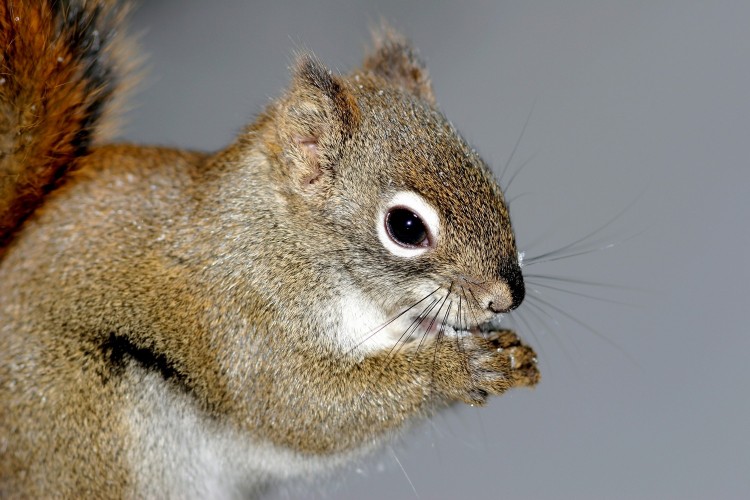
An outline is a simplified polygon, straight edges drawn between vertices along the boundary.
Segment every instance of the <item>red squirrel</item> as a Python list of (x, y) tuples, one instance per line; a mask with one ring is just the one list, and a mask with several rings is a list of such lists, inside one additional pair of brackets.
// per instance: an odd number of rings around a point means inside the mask
[(488, 326), (523, 300), (524, 284), (507, 205), (489, 168), (437, 109), (426, 67), (404, 37), (384, 28), (359, 69), (337, 76), (309, 54), (298, 58), (289, 88), (225, 149), (210, 153), (104, 142), (121, 95), (129, 84), (136, 52), (126, 33), (121, 7), (107, 0), (1, 0), (0, 5), (0, 367), (0, 497), (256, 497), (275, 482), (328, 470), (372, 450), (409, 424), (455, 402), (479, 405), (511, 388), (535, 385), (540, 380), (534, 352), (512, 332)]

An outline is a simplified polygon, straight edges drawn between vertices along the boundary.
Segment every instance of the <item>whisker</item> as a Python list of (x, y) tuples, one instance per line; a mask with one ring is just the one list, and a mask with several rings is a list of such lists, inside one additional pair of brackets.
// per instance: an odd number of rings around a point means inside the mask
[(598, 234), (621, 217), (633, 207), (640, 199), (644, 195), (641, 193), (624, 208), (613, 217), (605, 223), (582, 237), (553, 251), (546, 252), (540, 255), (526, 259), (525, 264), (527, 265), (540, 260), (557, 255), (580, 244)]
[(584, 280), (562, 276), (524, 273), (524, 278), (541, 279), (556, 282), (576, 284), (591, 286), (625, 290), (632, 291), (644, 292), (648, 290), (631, 287), (606, 283)]
[(510, 187), (515, 179), (525, 166), (529, 164), (532, 160), (536, 158), (537, 153), (533, 153), (530, 157), (523, 162), (521, 164), (511, 177), (505, 186), (506, 192)]
[[(385, 362), (378, 375), (372, 382), (372, 385), (376, 386), (389, 367), (395, 356), (391, 356), (404, 338), (408, 339), (409, 337), (429, 314), (436, 305), (442, 301), (438, 298), (434, 298), (411, 323), (388, 352), (385, 357)], [(362, 392), (361, 398), (365, 397), (366, 393)]]
[[(539, 338), (536, 333), (536, 329), (532, 326), (530, 321), (526, 318), (525, 314), (527, 313), (531, 314), (527, 303), (523, 311), (519, 310), (514, 311), (512, 316), (516, 326), (520, 326), (525, 329), (522, 336), (530, 335), (534, 342), (534, 349), (539, 351), (539, 360), (548, 360), (547, 353), (544, 347), (544, 342), (540, 342)], [(568, 354), (565, 350), (565, 348), (562, 348), (562, 352), (567, 356)], [(545, 326), (544, 322), (539, 322), (544, 326)], [(561, 342), (558, 338), (556, 341)]]
[(450, 301), (447, 308), (442, 320), (440, 328), (438, 330), (438, 336), (444, 335), (445, 329), (445, 328), (450, 311), (452, 307), (452, 301)]
[(570, 244), (554, 250), (546, 252), (540, 255), (531, 257), (524, 259), (524, 265), (530, 265), (542, 261), (547, 262), (557, 257), (576, 254), (572, 256), (598, 251), (605, 250), (616, 245), (608, 238), (600, 238), (599, 240), (584, 243), (580, 241), (576, 243)]
[(521, 322), (523, 327), (525, 327), (528, 333), (534, 341), (540, 352), (542, 359), (548, 359), (544, 350), (543, 343), (539, 341), (534, 329), (529, 321), (523, 315), (520, 310), (517, 310), (513, 316), (514, 320), (517, 320)]
[[(424, 320), (431, 312), (437, 304), (442, 300), (438, 298), (433, 300), (428, 307), (423, 310), (418, 317), (414, 320), (391, 348), (386, 356), (386, 359), (391, 358), (391, 355), (397, 353), (399, 344), (400, 343), (409, 339), (414, 332)], [(384, 369), (388, 367), (389, 361), (385, 365)]]
[(425, 300), (437, 292), (440, 288), (440, 286), (427, 295), (404, 310), (386, 322), (375, 329), (372, 333), (368, 333), (364, 339), (346, 353), (349, 354), (362, 345), (362, 344), (370, 339), (389, 325), (398, 319), (418, 305)]
[(525, 193), (520, 193), (507, 200), (508, 207), (509, 206), (511, 206), (517, 200), (525, 197), (534, 195), (534, 193), (530, 192), (523, 192)]
[(420, 498), (420, 496), (412, 481), (406, 471), (401, 462), (398, 458), (394, 450), (391, 447), (391, 452), (394, 459), (399, 466), (404, 475), (412, 489), (414, 494), (416, 498)]
[(512, 161), (522, 140), (523, 137), (528, 126), (536, 104), (536, 98), (532, 103), (532, 104), (523, 126), (519, 135), (503, 168), (503, 170), (498, 180), (498, 184), (502, 185), (502, 182), (504, 178), (508, 168)]
[[(561, 255), (553, 255), (548, 258), (540, 260), (538, 256), (524, 261), (524, 265), (529, 266), (541, 263), (566, 259), (591, 253), (610, 249), (620, 245), (643, 234), (646, 230), (638, 232), (623, 239), (607, 243), (603, 246), (577, 250), (573, 250), (573, 253)], [(597, 243), (592, 243), (593, 244), (599, 244)]]
[[(562, 329), (559, 321), (538, 305), (531, 301), (527, 303), (528, 308), (524, 311), (533, 315), (542, 326), (546, 328), (562, 353), (576, 372), (577, 375), (581, 375), (580, 374), (573, 358), (562, 339), (551, 330), (541, 318), (540, 314), (542, 314), (548, 318), (554, 324), (558, 326), (558, 328)], [(539, 344), (540, 350), (546, 359), (543, 349), (542, 344)]]
[(632, 307), (636, 308), (640, 307), (635, 304), (609, 299), (602, 297), (588, 294), (546, 284), (527, 279), (526, 282), (535, 286), (558, 291), (565, 293), (603, 302)]
[[(469, 282), (471, 283), (475, 286), (479, 288), (484, 292), (490, 292), (489, 286), (487, 284), (486, 286), (486, 281), (482, 281), (484, 282)], [(476, 303), (479, 303), (478, 299)]]
[[(477, 325), (480, 323), (474, 311), (471, 301), (469, 301), (467, 295), (466, 296), (466, 291), (462, 286), (461, 288), (462, 294), (467, 303), (469, 307), (469, 311), (473, 317), (474, 319), (474, 324)], [(482, 335), (486, 337), (486, 335), (482, 331)], [(472, 297), (473, 297), (476, 302), (476, 300), (472, 292)], [(469, 288), (469, 292), (471, 293), (471, 291)]]
[(471, 289), (468, 289), (469, 293), (471, 296), (474, 302), (474, 303), (477, 307), (477, 308), (481, 307), (481, 303), (480, 302), (476, 297)]
[[(491, 290), (488, 288), (490, 287), (485, 284), (487, 282), (486, 281), (482, 282), (469, 282), (475, 284), (473, 285), (479, 288), (484, 292), (491, 294)], [(478, 299), (474, 296), (473, 291), (469, 287), (469, 292), (476, 303), (477, 307), (481, 309), (481, 304)], [(475, 320), (477, 319), (475, 314)], [(477, 324), (479, 323), (477, 320)]]
[[(459, 299), (457, 315), (459, 329), (462, 331), (466, 331), (466, 324), (463, 319), (462, 304), (462, 297), (463, 296), (459, 295)], [(456, 337), (456, 346), (460, 353), (464, 354), (463, 348), (461, 344), (461, 339), (462, 335), (457, 333), (455, 337)], [(468, 366), (465, 367), (468, 374)]]
[[(445, 328), (441, 327), (438, 332), (436, 337), (435, 346), (433, 353), (433, 361), (431, 373), (431, 390), (433, 393), (435, 389), (434, 382), (434, 376), (437, 358), (437, 353), (439, 345), (444, 336), (444, 329)], [(448, 310), (446, 313), (446, 318), (447, 316)], [(450, 304), (449, 307), (450, 310)]]
[(533, 240), (529, 242), (525, 242), (522, 246), (524, 254), (531, 254), (531, 251), (541, 244), (546, 242), (550, 240), (550, 235), (553, 231), (553, 229), (559, 227), (564, 219), (560, 216), (557, 221), (556, 219), (547, 229), (543, 231)]
[(586, 323), (572, 315), (563, 309), (538, 296), (533, 294), (528, 296), (529, 299), (538, 301), (542, 304), (556, 311), (572, 321), (581, 326), (601, 340), (607, 343), (622, 354), (636, 366), (641, 367), (640, 365), (631, 354), (626, 351), (623, 347)]
[(465, 282), (469, 284), (475, 285), (479, 285), (487, 282), (485, 281), (477, 281), (470, 278), (464, 275), (460, 275), (460, 279)]
[(417, 347), (416, 352), (418, 352), (420, 347), (421, 347), (424, 340), (434, 325), (437, 318), (445, 303), (448, 299), (451, 293), (452, 286), (451, 284), (451, 288), (446, 295), (443, 300), (440, 306), (433, 317), (433, 318), (425, 332), (422, 337)]
[[(458, 313), (459, 321), (459, 326), (463, 332), (468, 332), (468, 320), (466, 316), (466, 311), (462, 303), (467, 300), (462, 288), (462, 293), (459, 297), (459, 309)], [(456, 337), (456, 346), (460, 353), (465, 355), (465, 351), (463, 345), (463, 335), (457, 334)], [(463, 365), (465, 373), (471, 378), (471, 371), (468, 360)], [(482, 336), (486, 339), (486, 334), (482, 332)], [(468, 335), (474, 335), (470, 331)]]
[(399, 344), (409, 338), (413, 332), (417, 329), (419, 325), (429, 314), (436, 304), (440, 302), (440, 298), (437, 298), (432, 300), (410, 324), (397, 340), (385, 356), (385, 362), (375, 382), (379, 381), (380, 379), (387, 370), (395, 356), (395, 352), (398, 352)]

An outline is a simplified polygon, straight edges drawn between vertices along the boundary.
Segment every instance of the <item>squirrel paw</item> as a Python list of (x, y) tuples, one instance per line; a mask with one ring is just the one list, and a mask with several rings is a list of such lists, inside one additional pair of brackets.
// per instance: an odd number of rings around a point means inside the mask
[[(536, 385), (540, 379), (536, 356), (532, 348), (523, 344), (514, 332), (507, 330), (499, 330), (456, 340), (456, 347), (465, 358), (465, 366), (461, 374), (454, 373), (451, 381), (454, 389), (452, 392), (456, 398), (469, 404), (478, 405), (484, 404), (488, 396), (501, 394), (513, 387), (530, 387)], [(454, 391), (460, 386), (464, 390)]]
[(512, 387), (531, 387), (537, 384), (540, 380), (541, 376), (537, 364), (537, 358), (535, 353), (531, 347), (523, 344), (521, 340), (513, 331), (507, 330), (496, 331), (488, 332), (485, 337), (498, 351), (499, 353), (507, 358), (509, 362), (509, 376)]

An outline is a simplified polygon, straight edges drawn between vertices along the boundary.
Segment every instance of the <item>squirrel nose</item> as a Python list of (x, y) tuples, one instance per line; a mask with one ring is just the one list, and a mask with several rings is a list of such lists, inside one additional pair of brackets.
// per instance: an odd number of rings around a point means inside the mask
[(494, 313), (500, 313), (507, 312), (516, 308), (520, 305), (525, 296), (525, 287), (521, 271), (519, 265), (505, 265), (501, 271), (501, 279), (496, 282), (496, 285), (490, 288), (490, 295), (486, 304), (487, 308)]

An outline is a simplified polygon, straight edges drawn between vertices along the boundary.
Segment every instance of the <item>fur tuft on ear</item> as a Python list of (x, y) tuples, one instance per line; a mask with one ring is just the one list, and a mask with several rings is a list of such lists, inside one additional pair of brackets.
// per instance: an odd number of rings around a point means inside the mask
[(357, 126), (360, 118), (359, 109), (353, 96), (342, 79), (334, 75), (320, 62), (312, 56), (307, 54), (299, 57), (296, 64), (292, 85), (286, 96), (282, 99), (276, 121), (278, 137), (287, 162), (290, 166), (292, 176), (301, 187), (308, 187), (325, 179), (326, 174), (331, 175), (344, 144)]
[(407, 90), (434, 105), (435, 100), (427, 68), (417, 52), (406, 38), (383, 22), (380, 28), (372, 30), (373, 48), (362, 64), (363, 71), (370, 72), (394, 85)]

